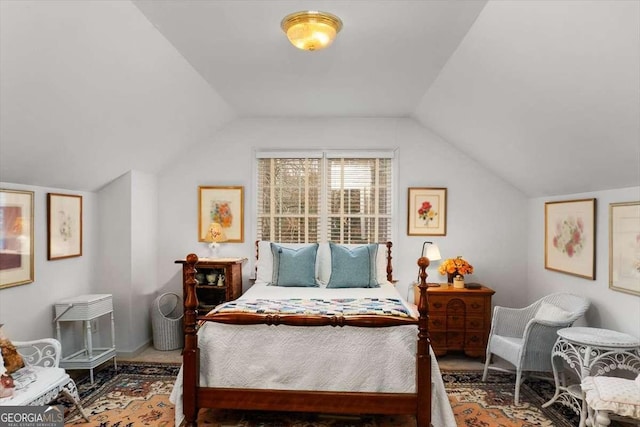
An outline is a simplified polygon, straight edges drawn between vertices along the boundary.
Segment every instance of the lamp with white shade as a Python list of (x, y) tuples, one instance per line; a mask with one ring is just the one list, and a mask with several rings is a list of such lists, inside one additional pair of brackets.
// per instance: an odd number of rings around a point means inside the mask
[[(424, 264), (429, 265), (431, 261), (442, 260), (441, 255), (438, 247), (435, 243), (428, 241), (424, 241), (423, 245), (420, 259), (418, 261), (418, 265)], [(439, 287), (440, 285), (436, 283), (429, 283), (428, 286), (431, 287)], [(418, 282), (419, 284), (421, 279), (418, 275)], [(426, 280), (426, 276), (424, 279)]]
[(207, 233), (204, 239), (204, 241), (209, 243), (210, 253), (211, 251), (210, 258), (216, 258), (218, 254), (218, 250), (221, 242), (224, 242), (228, 240), (221, 225), (216, 222), (212, 222), (209, 226)]

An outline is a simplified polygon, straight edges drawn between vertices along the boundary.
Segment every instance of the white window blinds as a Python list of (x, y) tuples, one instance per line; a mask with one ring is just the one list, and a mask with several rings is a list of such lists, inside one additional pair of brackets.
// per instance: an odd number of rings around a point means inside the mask
[(392, 177), (392, 152), (361, 155), (354, 153), (326, 153), (320, 158), (315, 151), (306, 157), (280, 157), (276, 155), (257, 153), (257, 239), (298, 243), (325, 241), (340, 243), (363, 243), (384, 242), (391, 239), (391, 219), (393, 182)]

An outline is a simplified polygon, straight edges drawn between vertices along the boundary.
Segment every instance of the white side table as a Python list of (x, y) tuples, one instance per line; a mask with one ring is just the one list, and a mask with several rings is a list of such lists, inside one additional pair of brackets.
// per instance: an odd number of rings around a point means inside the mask
[[(603, 375), (616, 370), (626, 370), (636, 373), (640, 373), (640, 340), (630, 335), (611, 330), (587, 327), (573, 327), (561, 329), (557, 332), (558, 338), (552, 350), (551, 358), (556, 389), (554, 396), (542, 406), (546, 407), (556, 402), (569, 406), (581, 417), (579, 427), (584, 427), (587, 415), (587, 410), (583, 392), (580, 385), (583, 379), (589, 376)], [(563, 360), (578, 376), (579, 380), (577, 384), (567, 385), (560, 381), (559, 374)]]
[[(60, 366), (67, 369), (90, 369), (90, 381), (93, 385), (93, 369), (97, 366), (110, 359), (114, 359), (114, 366), (117, 371), (114, 322), (112, 294), (89, 294), (58, 301), (55, 305), (55, 317), (57, 338), (62, 344), (60, 323), (64, 321), (84, 321), (84, 348), (61, 359)], [(111, 326), (111, 347), (93, 348), (91, 320), (110, 314)]]

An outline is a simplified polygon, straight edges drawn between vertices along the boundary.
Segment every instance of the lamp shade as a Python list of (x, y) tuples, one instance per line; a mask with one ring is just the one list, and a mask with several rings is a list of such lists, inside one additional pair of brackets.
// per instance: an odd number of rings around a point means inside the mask
[(427, 245), (426, 246), (426, 252), (423, 244), (423, 256), (427, 257), (430, 261), (434, 261), (441, 260), (442, 258), (439, 249), (437, 245), (430, 242), (424, 242), (429, 244)]
[(221, 225), (216, 222), (212, 222), (209, 226), (207, 233), (205, 237), (204, 241), (208, 242), (213, 243), (223, 242), (227, 240), (226, 236)]
[(323, 49), (331, 44), (342, 27), (342, 21), (336, 16), (329, 13), (316, 11), (302, 11), (289, 14), (282, 20), (281, 25), (289, 40), (294, 46), (302, 50), (307, 50), (311, 51)]

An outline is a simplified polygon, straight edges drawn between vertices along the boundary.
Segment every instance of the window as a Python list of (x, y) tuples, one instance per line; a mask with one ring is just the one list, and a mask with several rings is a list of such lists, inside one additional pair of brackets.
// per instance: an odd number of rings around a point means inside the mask
[(393, 152), (372, 153), (368, 152), (313, 152), (283, 153), (257, 152), (257, 239), (293, 243), (328, 241), (339, 243), (372, 243), (391, 241), (391, 226), (393, 191)]

